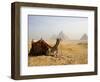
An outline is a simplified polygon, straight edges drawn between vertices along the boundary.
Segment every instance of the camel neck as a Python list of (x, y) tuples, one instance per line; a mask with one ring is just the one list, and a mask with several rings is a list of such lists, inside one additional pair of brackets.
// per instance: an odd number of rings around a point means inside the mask
[(58, 47), (58, 46), (60, 42), (61, 41), (57, 40), (55, 45), (52, 47)]

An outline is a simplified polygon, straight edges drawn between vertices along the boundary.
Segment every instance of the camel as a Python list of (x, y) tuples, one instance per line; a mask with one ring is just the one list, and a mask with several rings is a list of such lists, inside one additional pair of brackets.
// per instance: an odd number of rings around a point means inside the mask
[(48, 56), (49, 55), (53, 55), (57, 56), (58, 50), (58, 46), (61, 40), (62, 39), (57, 38), (56, 43), (53, 47), (47, 44), (44, 40), (40, 39), (39, 41), (35, 42), (32, 40), (31, 44), (31, 48), (28, 55), (31, 56), (35, 56), (44, 55)]
[(57, 56), (58, 52), (58, 47), (60, 43), (61, 39), (59, 38), (57, 38), (56, 41), (56, 43), (53, 47), (49, 48), (48, 53), (53, 56)]

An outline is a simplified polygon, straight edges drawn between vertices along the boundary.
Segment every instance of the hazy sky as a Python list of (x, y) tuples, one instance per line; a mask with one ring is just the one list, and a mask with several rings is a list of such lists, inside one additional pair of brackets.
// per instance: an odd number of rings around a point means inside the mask
[(88, 29), (88, 18), (78, 17), (74, 17), (60, 16), (62, 17), (56, 16), (41, 16), (29, 15), (28, 18), (28, 26), (29, 30), (28, 28), (29, 33), (29, 37), (30, 41), (32, 39), (40, 39), (41, 37), (45, 39), (45, 38), (49, 38), (53, 36), (54, 35), (58, 35), (61, 31), (65, 34), (71, 39), (80, 39), (80, 38), (85, 32), (87, 35)]

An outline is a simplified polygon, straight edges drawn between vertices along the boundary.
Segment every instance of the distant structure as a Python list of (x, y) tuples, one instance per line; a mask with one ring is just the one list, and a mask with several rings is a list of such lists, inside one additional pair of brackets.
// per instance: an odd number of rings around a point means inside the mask
[(60, 38), (62, 40), (69, 40), (69, 37), (64, 34), (62, 30), (58, 35), (57, 38)]
[(70, 40), (68, 36), (67, 35), (62, 32), (64, 31), (59, 32), (59, 33), (57, 36), (56, 34), (52, 35), (51, 39), (56, 40), (54, 39), (60, 38), (62, 40)]
[(87, 34), (85, 34), (79, 39), (82, 40), (88, 40), (88, 38)]
[(53, 34), (50, 39), (54, 40), (58, 37), (57, 36), (56, 34)]

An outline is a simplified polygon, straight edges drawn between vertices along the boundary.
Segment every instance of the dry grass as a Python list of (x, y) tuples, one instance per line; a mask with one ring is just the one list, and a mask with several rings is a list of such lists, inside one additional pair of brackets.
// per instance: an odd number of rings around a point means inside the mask
[[(87, 62), (88, 57), (87, 50), (87, 42), (85, 41), (62, 41), (59, 46), (58, 48), (59, 50), (58, 56), (57, 57), (51, 56), (29, 56), (28, 59), (28, 65), (31, 66), (42, 66), (57, 65), (61, 65), (76, 64), (86, 64)], [(53, 45), (54, 42), (51, 41), (47, 42), (51, 45)], [(30, 48), (30, 43), (29, 46)]]

